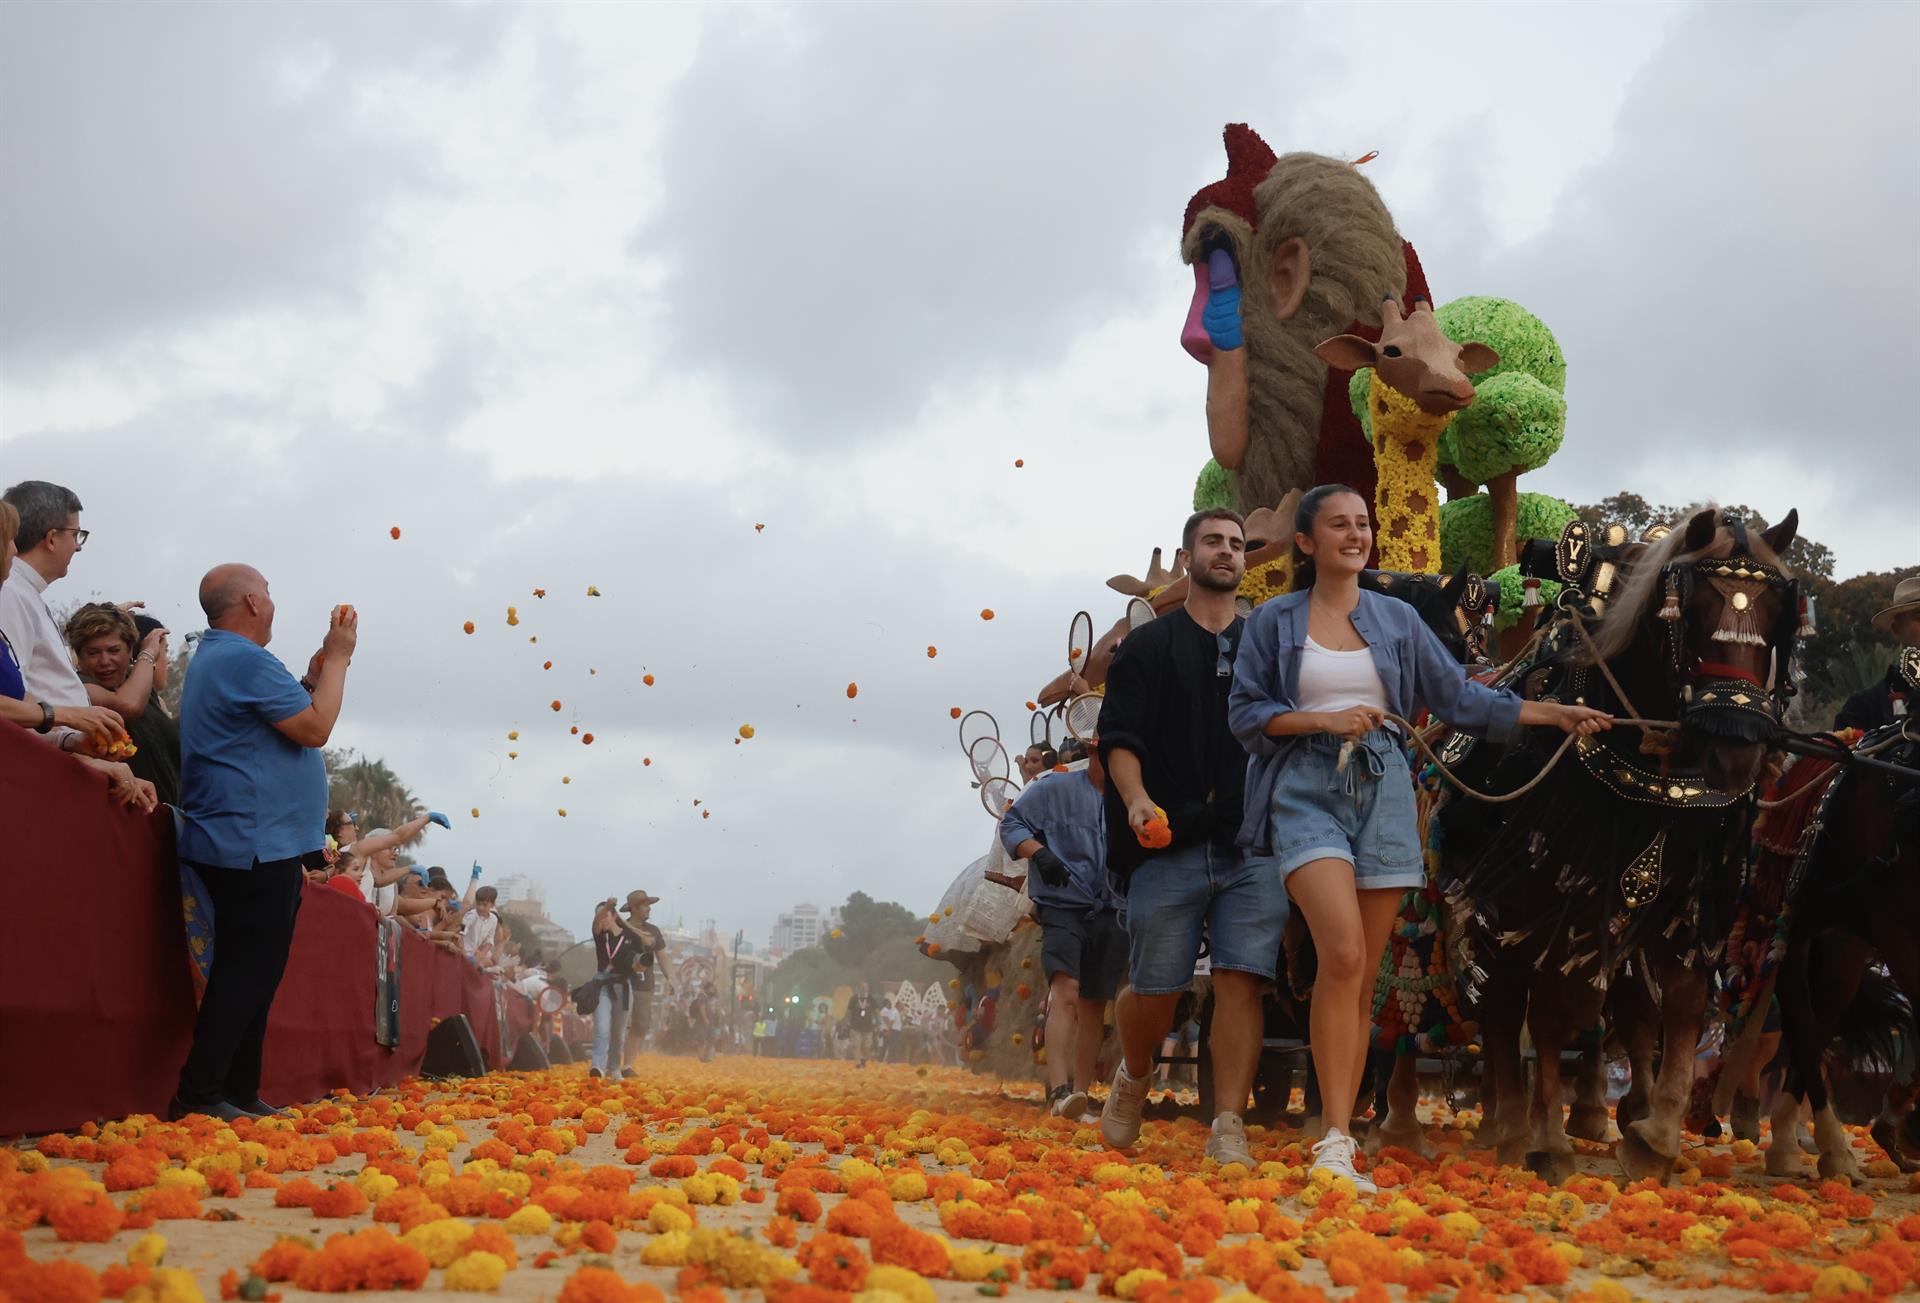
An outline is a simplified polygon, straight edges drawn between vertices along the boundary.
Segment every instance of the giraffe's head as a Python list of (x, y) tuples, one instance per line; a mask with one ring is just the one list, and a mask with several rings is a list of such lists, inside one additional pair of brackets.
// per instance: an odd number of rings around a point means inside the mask
[(1379, 380), (1413, 401), (1423, 412), (1437, 416), (1460, 410), (1472, 403), (1475, 393), (1470, 376), (1498, 365), (1500, 356), (1491, 348), (1480, 342), (1455, 343), (1440, 329), (1428, 300), (1416, 299), (1412, 313), (1403, 314), (1398, 301), (1389, 297), (1381, 302), (1382, 330), (1377, 344), (1353, 333), (1333, 337), (1316, 346), (1313, 352), (1330, 365), (1349, 371), (1373, 367)]

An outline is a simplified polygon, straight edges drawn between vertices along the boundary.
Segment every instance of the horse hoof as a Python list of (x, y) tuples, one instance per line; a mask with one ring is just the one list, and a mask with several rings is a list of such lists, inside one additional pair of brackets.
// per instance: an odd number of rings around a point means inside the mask
[(1895, 1126), (1886, 1120), (1875, 1121), (1869, 1130), (1869, 1136), (1877, 1144), (1902, 1173), (1920, 1172), (1920, 1163), (1909, 1157), (1902, 1151)]
[(1678, 1155), (1661, 1154), (1640, 1135), (1634, 1127), (1621, 1128), (1620, 1139), (1616, 1148), (1616, 1156), (1625, 1175), (1631, 1180), (1655, 1179), (1665, 1181), (1671, 1174)]
[(1791, 1137), (1776, 1136), (1770, 1144), (1766, 1152), (1765, 1169), (1770, 1176), (1785, 1178), (1797, 1178), (1805, 1176), (1803, 1156), (1799, 1147)]
[(1759, 1120), (1759, 1102), (1757, 1098), (1736, 1095), (1730, 1115), (1731, 1130), (1735, 1139), (1757, 1143), (1760, 1137)]
[(1384, 1126), (1376, 1129), (1373, 1134), (1377, 1139), (1376, 1148), (1391, 1146), (1405, 1149), (1423, 1158), (1432, 1158), (1432, 1151), (1422, 1127), (1390, 1127)]
[(1865, 1174), (1851, 1152), (1844, 1150), (1830, 1155), (1822, 1154), (1817, 1165), (1818, 1173), (1822, 1179), (1831, 1179), (1844, 1176), (1854, 1185), (1860, 1184), (1865, 1178)]
[(1526, 1167), (1550, 1185), (1559, 1185), (1575, 1174), (1576, 1166), (1573, 1154), (1554, 1151), (1529, 1151), (1524, 1155)]
[(1602, 1106), (1576, 1106), (1570, 1112), (1566, 1129), (1569, 1135), (1575, 1138), (1604, 1143), (1609, 1137), (1609, 1120), (1607, 1110)]

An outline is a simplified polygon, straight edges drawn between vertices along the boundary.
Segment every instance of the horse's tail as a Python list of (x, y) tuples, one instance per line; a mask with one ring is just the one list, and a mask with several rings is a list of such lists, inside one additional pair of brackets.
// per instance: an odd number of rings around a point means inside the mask
[(1841, 1017), (1830, 1052), (1836, 1060), (1862, 1070), (1892, 1071), (1899, 1062), (1903, 1038), (1914, 1035), (1914, 1008), (1883, 968), (1876, 965), (1866, 968), (1857, 995)]

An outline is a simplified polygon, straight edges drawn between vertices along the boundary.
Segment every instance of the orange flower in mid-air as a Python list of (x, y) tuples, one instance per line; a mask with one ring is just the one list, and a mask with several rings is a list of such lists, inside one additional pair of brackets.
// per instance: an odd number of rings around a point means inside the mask
[(963, 712), (960, 707), (956, 706), (950, 708), (950, 718), (956, 719), (960, 718)]
[(397, 525), (390, 528), (390, 537), (395, 540), (401, 539), (401, 528)]
[(582, 735), (582, 741), (583, 745), (592, 745), (595, 736), (590, 732)]
[(543, 662), (543, 670), (550, 670), (553, 664), (551, 660)]
[(990, 608), (984, 608), (980, 613), (980, 618), (984, 621), (992, 621), (995, 617), (995, 612)]
[(858, 694), (858, 687), (857, 683), (848, 683), (846, 690), (846, 696), (850, 699), (856, 698)]
[(1014, 462), (1015, 469), (1024, 467), (1024, 459), (1016, 458)]
[(933, 645), (928, 645), (926, 654), (928, 658), (932, 659), (937, 657), (938, 651), (937, 647)]
[(546, 591), (544, 588), (536, 588), (533, 590), (533, 595), (537, 598), (544, 598)]
[(560, 700), (555, 700), (550, 703), (551, 709), (555, 712), (559, 712), (562, 708), (562, 704)]
[(757, 534), (758, 533), (763, 532), (765, 527), (764, 523), (756, 523), (754, 527)]
[(463, 625), (463, 629), (466, 634), (470, 635), (475, 632), (475, 625), (473, 621), (466, 621)]
[(752, 739), (755, 735), (755, 730), (753, 726), (749, 724), (742, 724), (738, 730), (739, 736), (743, 739)]
[(655, 682), (655, 677), (650, 673), (643, 675), (642, 680), (646, 686), (653, 686)]

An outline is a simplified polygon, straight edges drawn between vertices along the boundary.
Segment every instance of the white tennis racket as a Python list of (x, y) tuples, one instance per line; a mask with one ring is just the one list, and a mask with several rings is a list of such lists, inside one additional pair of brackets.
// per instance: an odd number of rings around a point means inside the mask
[(1067, 705), (1064, 712), (1065, 725), (1071, 736), (1082, 741), (1092, 741), (1097, 737), (1099, 717), (1105, 698), (1093, 693), (1083, 693), (1072, 699)]
[(1130, 631), (1137, 630), (1157, 618), (1151, 603), (1139, 596), (1129, 599), (1126, 609), (1126, 618)]
[(994, 777), (981, 784), (980, 793), (981, 803), (986, 812), (996, 820), (1000, 819), (1016, 800), (1021, 789), (1018, 784), (1005, 777)]
[(977, 709), (968, 712), (960, 719), (958, 729), (960, 744), (964, 754), (970, 754), (974, 744), (982, 738), (999, 739), (997, 722), (990, 713)]
[(968, 762), (976, 784), (984, 785), (990, 778), (1007, 778), (1011, 770), (1007, 753), (996, 737), (978, 738), (968, 753)]
[(1064, 706), (1058, 706), (1047, 716), (1048, 746), (1057, 752), (1069, 736), (1066, 724)]
[(1035, 709), (1030, 716), (1030, 744), (1043, 746), (1048, 744), (1048, 738), (1047, 715), (1045, 711)]

